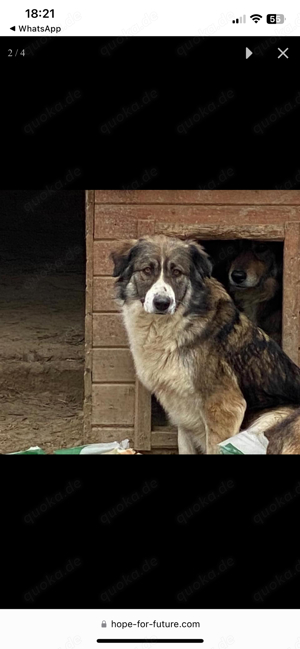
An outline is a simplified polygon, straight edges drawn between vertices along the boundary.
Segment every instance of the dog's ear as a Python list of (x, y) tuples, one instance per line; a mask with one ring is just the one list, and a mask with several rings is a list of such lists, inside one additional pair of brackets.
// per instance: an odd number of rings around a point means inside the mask
[(123, 241), (119, 248), (112, 252), (110, 256), (113, 262), (114, 266), (113, 277), (121, 277), (124, 273), (130, 262), (132, 256), (132, 252), (137, 242), (136, 240), (131, 240), (125, 242)]
[(196, 273), (196, 278), (198, 275), (198, 279), (202, 281), (207, 277), (211, 277), (213, 265), (203, 247), (196, 242), (192, 241), (189, 242), (189, 246), (191, 258), (191, 263)]

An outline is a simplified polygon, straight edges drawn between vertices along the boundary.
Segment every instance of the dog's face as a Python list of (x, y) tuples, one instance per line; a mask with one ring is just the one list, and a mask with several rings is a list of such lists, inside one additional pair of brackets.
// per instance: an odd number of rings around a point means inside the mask
[(211, 266), (208, 257), (201, 246), (194, 242), (184, 241), (157, 235), (152, 237), (146, 237), (126, 245), (120, 250), (112, 254), (114, 265), (114, 276), (118, 277), (117, 284), (117, 296), (127, 304), (133, 301), (140, 301), (146, 313), (161, 315), (172, 315), (181, 304), (188, 308), (193, 300), (193, 296), (198, 291), (200, 303), (200, 295), (204, 288), (204, 280), (211, 275)]
[(256, 287), (260, 285), (266, 277), (276, 277), (277, 271), (274, 250), (271, 246), (263, 242), (252, 242), (245, 246), (241, 253), (235, 258), (231, 264), (229, 272), (229, 281), (231, 290), (239, 290)]

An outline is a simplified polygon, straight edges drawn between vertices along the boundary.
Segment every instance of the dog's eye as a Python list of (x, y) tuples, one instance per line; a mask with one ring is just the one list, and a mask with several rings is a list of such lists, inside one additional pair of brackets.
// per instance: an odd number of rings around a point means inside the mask
[(181, 270), (180, 270), (176, 268), (174, 270), (173, 268), (172, 274), (173, 276), (178, 277), (181, 275), (182, 275), (182, 274)]
[(148, 275), (148, 276), (152, 274), (152, 270), (151, 267), (147, 267), (143, 269), (143, 273), (146, 275)]

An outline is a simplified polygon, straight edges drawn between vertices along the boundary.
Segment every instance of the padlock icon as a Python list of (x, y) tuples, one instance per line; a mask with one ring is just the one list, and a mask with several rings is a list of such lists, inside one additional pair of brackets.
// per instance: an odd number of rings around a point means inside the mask
[(102, 621), (101, 625), (102, 629), (104, 626), (104, 628), (108, 626), (107, 625), (106, 621)]

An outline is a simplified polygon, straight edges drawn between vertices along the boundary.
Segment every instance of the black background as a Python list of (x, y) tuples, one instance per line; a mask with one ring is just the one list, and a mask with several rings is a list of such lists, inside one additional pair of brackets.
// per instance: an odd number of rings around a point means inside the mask
[[(60, 180), (64, 182), (68, 170), (80, 169), (80, 175), (65, 187), (127, 188), (136, 182), (148, 189), (190, 189), (205, 188), (213, 179), (217, 182), (221, 169), (234, 168), (234, 175), (221, 182), (219, 189), (253, 189), (288, 188), (295, 183), (299, 161), (299, 105), (294, 104), (300, 88), (298, 69), (300, 38), (270, 38), (266, 29), (266, 37), (259, 38), (192, 37), (188, 38), (131, 37), (91, 38), (61, 37), (22, 38), (15, 36), (1, 39), (3, 73), (6, 72), (2, 103), (5, 142), (2, 146), (3, 167), (2, 188), (40, 188)], [(106, 126), (152, 91), (157, 92), (157, 97), (113, 126)], [(218, 101), (220, 94), (230, 91), (235, 95), (218, 110), (212, 110), (205, 116), (199, 111)], [(200, 115), (186, 133), (178, 132), (178, 128), (196, 114)], [(154, 168), (157, 174), (143, 185), (143, 173)], [(14, 53), (25, 48), (27, 56), (6, 56), (10, 47)], [(68, 106), (65, 98), (78, 91), (81, 95)], [(279, 56), (278, 48), (288, 48), (289, 59)], [(48, 111), (58, 104), (67, 105), (50, 116)], [(255, 52), (247, 61), (245, 57), (246, 46)], [(294, 103), (293, 110), (282, 107)]]
[[(1, 603), (2, 607), (81, 608), (148, 608), (291, 608), (299, 606), (299, 575), (295, 567), (299, 558), (299, 495), (295, 492), (300, 474), (298, 457), (179, 457), (175, 456), (131, 457), (119, 459), (92, 457), (1, 457), (1, 515), (2, 556)], [(279, 118), (275, 109), (294, 102), (300, 87), (298, 69), (300, 47), (299, 38), (272, 39), (266, 38), (129, 38), (113, 47), (118, 38), (66, 38), (34, 39), (13, 37), (1, 38), (2, 84), (2, 189), (41, 189), (56, 182), (66, 189), (85, 188), (210, 189), (212, 181), (217, 189), (286, 189), (299, 187), (299, 109), (295, 105)], [(187, 128), (187, 134), (178, 132), (178, 126), (229, 90), (234, 93), (233, 99)], [(106, 133), (100, 127), (111, 122), (121, 111), (154, 90), (158, 97)], [(146, 496), (133, 502), (106, 524), (100, 517), (115, 510), (124, 497), (140, 494), (144, 484), (155, 480), (158, 486)], [(39, 116), (77, 90), (80, 98), (42, 122)], [(68, 497), (51, 505), (46, 501), (78, 479), (80, 486)], [(7, 51), (26, 47), (26, 56), (7, 57)], [(196, 511), (195, 503), (213, 493), (216, 497)], [(235, 486), (219, 497), (220, 485), (229, 480)], [(278, 47), (289, 47), (290, 59), (278, 58)], [(178, 515), (191, 510), (193, 515), (184, 523), (178, 521)], [(221, 171), (230, 168), (235, 173), (220, 181)], [(156, 175), (143, 181), (144, 172), (155, 168)], [(246, 61), (245, 46), (257, 52)], [(253, 129), (265, 119), (262, 134)], [(150, 562), (151, 570), (143, 572), (144, 562)], [(221, 575), (220, 564), (231, 565)], [(74, 179), (65, 180), (70, 171)]]
[[(297, 456), (244, 457), (158, 456), (117, 458), (89, 456), (19, 457), (1, 457), (2, 505), (2, 572), (1, 605), (5, 607), (78, 608), (102, 607), (115, 608), (262, 608), (293, 608), (299, 605), (299, 460)], [(67, 486), (79, 481), (70, 495), (60, 500), (57, 494), (64, 494)], [(145, 483), (149, 492), (141, 497)], [(152, 569), (142, 569), (147, 560)], [(54, 505), (46, 498), (57, 498)], [(70, 572), (66, 565), (76, 566)]]

